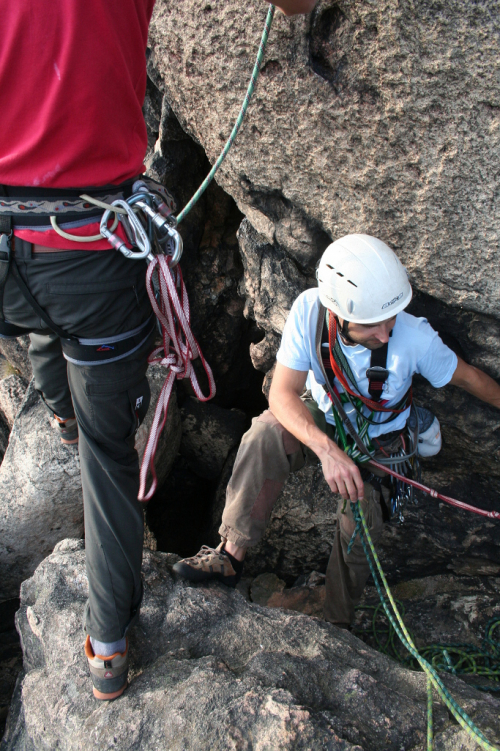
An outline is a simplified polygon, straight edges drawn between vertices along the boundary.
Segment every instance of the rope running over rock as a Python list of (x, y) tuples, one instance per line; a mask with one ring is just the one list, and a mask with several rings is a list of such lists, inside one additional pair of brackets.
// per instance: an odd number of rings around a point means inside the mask
[[(389, 587), (373, 544), (363, 512), (358, 502), (350, 504), (356, 521), (356, 528), (360, 538), (381, 603), (388, 619), (405, 648), (418, 663), (427, 676), (427, 702), (428, 716), (427, 739), (427, 750), (432, 751), (433, 747), (432, 730), (432, 687), (436, 690), (437, 694), (460, 725), (485, 751), (500, 751), (498, 747), (491, 744), (485, 736), (453, 698), (439, 676), (435, 667), (420, 655), (403, 621)], [(380, 582), (381, 581), (385, 590), (385, 596)], [(393, 612), (389, 609), (389, 602)]]
[(235, 139), (244, 118), (257, 82), (275, 11), (275, 5), (270, 5), (266, 19), (264, 29), (258, 51), (257, 57), (243, 103), (232, 131), (223, 149), (214, 165), (208, 175), (185, 207), (176, 217), (177, 223), (181, 222), (203, 194), (211, 182), (215, 174), (221, 165), (230, 149)]

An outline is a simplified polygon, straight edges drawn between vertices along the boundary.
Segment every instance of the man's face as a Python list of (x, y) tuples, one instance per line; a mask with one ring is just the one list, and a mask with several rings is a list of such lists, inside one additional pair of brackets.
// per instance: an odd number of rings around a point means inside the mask
[[(350, 322), (348, 324), (348, 334), (353, 341), (371, 350), (377, 349), (383, 346), (389, 339), (390, 334), (396, 322), (396, 315), (381, 322), (368, 324), (361, 324)], [(344, 325), (344, 321), (339, 319), (342, 326)]]

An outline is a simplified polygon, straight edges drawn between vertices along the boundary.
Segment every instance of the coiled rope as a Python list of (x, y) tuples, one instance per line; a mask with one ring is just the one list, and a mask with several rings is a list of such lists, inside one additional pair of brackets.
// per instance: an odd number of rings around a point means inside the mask
[[(373, 544), (361, 506), (358, 502), (351, 503), (351, 507), (356, 524), (356, 531), (359, 535), (382, 606), (390, 623), (396, 632), (401, 642), (425, 673), (427, 678), (427, 751), (433, 751), (432, 690), (434, 687), (439, 697), (462, 728), (486, 751), (500, 751), (499, 747), (492, 745), (480, 730), (453, 698), (439, 676), (435, 667), (420, 655), (405, 625), (389, 587)], [(382, 582), (385, 592), (383, 590), (380, 582)]]
[[(216, 389), (213, 375), (190, 328), (190, 317), (188, 297), (179, 266), (172, 270), (165, 255), (155, 255), (149, 262), (147, 274), (147, 291), (154, 311), (161, 325), (162, 337), (162, 346), (155, 349), (148, 358), (148, 363), (159, 363), (168, 369), (168, 374), (158, 399), (140, 470), (140, 486), (138, 500), (146, 502), (153, 496), (157, 486), (157, 479), (154, 464), (154, 460), (159, 438), (166, 422), (168, 408), (174, 381), (178, 379), (189, 378), (199, 401), (207, 401), (215, 395)], [(272, 4), (268, 11), (255, 63), (243, 103), (232, 131), (221, 153), (206, 178), (184, 208), (175, 219), (175, 224), (180, 223), (194, 206), (210, 184), (233, 144), (242, 123), (256, 85), (276, 8)], [(191, 361), (197, 357), (201, 359), (209, 384), (209, 393), (206, 397), (200, 389)], [(152, 481), (150, 489), (146, 491), (148, 469), (151, 473)], [(157, 280), (152, 276), (156, 270), (158, 276)], [(180, 298), (176, 289), (180, 287)]]
[[(486, 692), (500, 692), (500, 617), (488, 620), (481, 648), (471, 643), (430, 644), (420, 649), (420, 654), (438, 670), (465, 676), (482, 678), (492, 683), (471, 684), (474, 688)], [(402, 654), (397, 639), (397, 635), (390, 622), (386, 623), (382, 622), (382, 602), (375, 605), (362, 605), (355, 608), (361, 612), (371, 613), (369, 628), (355, 628), (353, 632), (362, 637), (368, 636), (372, 638), (377, 650), (395, 659), (411, 669), (418, 669), (418, 664), (411, 655)], [(395, 600), (402, 618), (405, 614), (404, 606), (399, 600)], [(498, 628), (498, 639), (493, 638)]]
[[(159, 438), (167, 418), (168, 407), (175, 379), (189, 378), (197, 398), (201, 401), (207, 401), (213, 397), (216, 389), (212, 372), (202, 353), (190, 327), (190, 315), (189, 302), (179, 265), (172, 272), (164, 255), (158, 255), (148, 266), (146, 281), (148, 292), (153, 309), (161, 325), (162, 333), (162, 345), (154, 350), (148, 358), (148, 363), (159, 363), (168, 369), (168, 375), (162, 387), (157, 403), (140, 470), (140, 486), (138, 498), (141, 502), (150, 500), (157, 487), (157, 479), (154, 464), (154, 459)], [(191, 361), (197, 357), (201, 359), (209, 384), (209, 392), (207, 396), (202, 393)], [(156, 269), (158, 273), (159, 289), (158, 302), (156, 298), (153, 275)], [(150, 489), (146, 492), (148, 468), (151, 472), (153, 480)], [(180, 299), (177, 290), (178, 286), (181, 290)]]

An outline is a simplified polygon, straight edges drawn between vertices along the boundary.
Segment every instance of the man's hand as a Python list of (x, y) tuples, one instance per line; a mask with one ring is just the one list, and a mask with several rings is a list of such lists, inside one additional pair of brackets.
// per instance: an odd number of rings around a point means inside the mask
[(307, 372), (293, 370), (278, 362), (274, 373), (269, 396), (270, 409), (281, 424), (301, 442), (312, 450), (321, 461), (325, 479), (334, 493), (340, 493), (343, 498), (355, 501), (364, 497), (364, 487), (358, 467), (330, 438), (317, 427), (311, 414), (300, 398), (306, 382)]
[(314, 8), (318, 1), (319, 0), (279, 0), (279, 3), (272, 3), (286, 15), (289, 16), (300, 14), (306, 14), (311, 12)]
[(364, 496), (364, 486), (359, 469), (355, 463), (340, 449), (330, 441), (329, 451), (320, 457), (324, 476), (329, 486), (334, 493), (339, 493), (344, 499), (348, 499), (354, 502), (358, 500), (362, 500)]

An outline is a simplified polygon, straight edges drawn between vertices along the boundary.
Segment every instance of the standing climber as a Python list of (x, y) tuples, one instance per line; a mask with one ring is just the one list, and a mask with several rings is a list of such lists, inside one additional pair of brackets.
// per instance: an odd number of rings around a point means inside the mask
[[(85, 537), (89, 595), (85, 618), (87, 653), (97, 699), (114, 699), (122, 693), (127, 685), (128, 647), (126, 633), (138, 612), (142, 596), (141, 571), (143, 539), (143, 511), (137, 499), (140, 472), (133, 437), (148, 408), (149, 392), (146, 371), (154, 323), (145, 284), (145, 263), (131, 263), (98, 234), (102, 211), (89, 204), (71, 214), (68, 202), (79, 203), (82, 192), (106, 202), (130, 196), (134, 180), (143, 173), (147, 139), (142, 109), (146, 85), (145, 51), (154, 0), (58, 0), (35, 4), (0, 0), (2, 43), (0, 53), (0, 109), (3, 117), (0, 151), (0, 334), (8, 338), (30, 333), (30, 355), (36, 387), (53, 416), (63, 444), (79, 446), (85, 517)], [(285, 0), (279, 5), (286, 14), (308, 12), (316, 4), (311, 0)]]
[[(320, 460), (325, 478), (332, 491), (339, 494), (336, 535), (326, 573), (325, 619), (343, 628), (350, 628), (370, 570), (359, 537), (347, 552), (356, 525), (348, 501), (360, 501), (374, 543), (380, 537), (384, 521), (390, 519), (390, 489), (381, 471), (379, 477), (357, 465), (337, 443), (349, 443), (349, 432), (333, 409), (327, 381), (343, 405), (344, 414), (376, 460), (401, 453), (411, 410), (411, 384), (414, 373), (420, 373), (436, 388), (452, 383), (500, 409), (500, 386), (483, 372), (465, 363), (445, 345), (426, 320), (404, 313), (413, 293), (405, 270), (392, 250), (379, 239), (357, 233), (337, 240), (324, 251), (318, 270), (318, 288), (306, 290), (295, 300), (285, 325), (269, 396), (269, 409), (253, 421), (251, 429), (243, 436), (227, 491), (220, 533), (223, 542), (214, 550), (204, 546), (196, 556), (182, 560), (173, 566), (175, 571), (192, 582), (214, 579), (234, 587), (241, 576), (246, 550), (261, 541), (272, 509), (290, 472), (303, 467), (306, 453), (311, 452)], [(427, 410), (417, 408), (422, 453), (430, 455), (440, 449), (439, 423)]]

